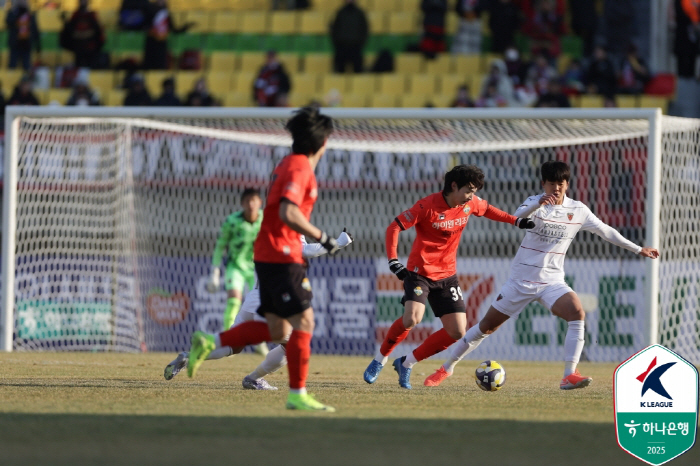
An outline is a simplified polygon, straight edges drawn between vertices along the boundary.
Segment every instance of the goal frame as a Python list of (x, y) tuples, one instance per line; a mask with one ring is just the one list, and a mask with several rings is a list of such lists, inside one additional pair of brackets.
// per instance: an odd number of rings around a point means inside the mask
[[(292, 115), (293, 108), (194, 108), (114, 107), (41, 107), (7, 106), (5, 118), (5, 142), (3, 188), (2, 281), (2, 306), (0, 310), (0, 351), (11, 352), (13, 348), (13, 338), (15, 314), (15, 288), (17, 185), (18, 176), (17, 167), (18, 147), (16, 134), (19, 130), (19, 117), (154, 118), (187, 118), (192, 119), (231, 118), (286, 118)], [(373, 119), (449, 119), (472, 120), (495, 119), (635, 119), (648, 121), (648, 135), (645, 231), (645, 246), (659, 249), (660, 243), (661, 167), (662, 136), (662, 109), (440, 109), (398, 108), (374, 109), (370, 108), (324, 108), (323, 112), (334, 118)], [(645, 303), (645, 345), (658, 344), (659, 336), (659, 276), (660, 262), (656, 260), (645, 261), (647, 284), (644, 291)]]

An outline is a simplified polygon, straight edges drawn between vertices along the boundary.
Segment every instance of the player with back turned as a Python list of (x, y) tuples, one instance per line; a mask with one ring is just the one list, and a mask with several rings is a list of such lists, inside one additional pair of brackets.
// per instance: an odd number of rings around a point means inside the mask
[(332, 407), (324, 405), (306, 393), (305, 383), (307, 378), (314, 321), (311, 286), (305, 271), (301, 235), (316, 239), (331, 254), (335, 254), (339, 248), (336, 240), (308, 221), (318, 194), (314, 170), (325, 151), (328, 138), (333, 129), (333, 120), (314, 107), (300, 109), (288, 122), (286, 128), (292, 135), (292, 153), (284, 158), (273, 171), (260, 231), (254, 245), (254, 261), (260, 289), (260, 304), (257, 313), (265, 318), (266, 322), (253, 321), (245, 322), (214, 337), (198, 331), (193, 334), (187, 373), (192, 378), (199, 367), (211, 352), (223, 346), (238, 348), (265, 342), (280, 342), (291, 333), (286, 348), (290, 385), (290, 391), (286, 407), (290, 409), (325, 411), (335, 411)]
[[(535, 225), (531, 220), (518, 218), (494, 207), (474, 194), (484, 186), (484, 173), (476, 166), (458, 165), (445, 174), (443, 190), (421, 199), (412, 207), (395, 218), (386, 231), (386, 247), (390, 270), (403, 281), (404, 293), (402, 300), (404, 314), (392, 324), (380, 348), (364, 373), (364, 380), (368, 383), (374, 383), (393, 349), (406, 338), (411, 329), (421, 321), (424, 314), (426, 301), (430, 302), (434, 314), (441, 319), (444, 328), (432, 334), (417, 348), (406, 356), (396, 359), (393, 365), (399, 376), (399, 386), (411, 389), (410, 378), (411, 368), (417, 362), (439, 353), (464, 336), (466, 329), (466, 310), (456, 272), (456, 256), (460, 237), (471, 215), (483, 216), (491, 220), (512, 224), (522, 229), (531, 228)], [(397, 251), (399, 232), (415, 226), (416, 235), (406, 267), (399, 262)]]

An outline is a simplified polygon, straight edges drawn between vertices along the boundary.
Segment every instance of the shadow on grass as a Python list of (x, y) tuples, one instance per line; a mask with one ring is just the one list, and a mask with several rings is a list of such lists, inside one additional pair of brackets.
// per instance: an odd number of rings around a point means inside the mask
[[(612, 424), (498, 421), (387, 419), (353, 419), (304, 413), (291, 417), (271, 418), (107, 415), (21, 414), (0, 414), (0, 448), (3, 465), (17, 464), (70, 465), (94, 464), (117, 465), (176, 465), (180, 464), (271, 465), (409, 465), (478, 464), (503, 465), (639, 465), (639, 461), (625, 454), (617, 445)], [(700, 449), (696, 448), (673, 461), (674, 465), (700, 465)]]

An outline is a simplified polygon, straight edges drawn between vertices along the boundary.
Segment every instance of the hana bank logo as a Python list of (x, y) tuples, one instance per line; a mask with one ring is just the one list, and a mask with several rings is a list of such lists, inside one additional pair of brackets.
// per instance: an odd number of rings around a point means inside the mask
[(661, 382), (660, 377), (671, 367), (677, 363), (675, 362), (667, 363), (655, 368), (657, 361), (657, 357), (654, 357), (646, 371), (635, 378), (639, 381), (643, 383), (642, 387), (641, 396), (644, 396), (646, 392), (650, 390), (670, 400), (674, 399), (669, 394)]

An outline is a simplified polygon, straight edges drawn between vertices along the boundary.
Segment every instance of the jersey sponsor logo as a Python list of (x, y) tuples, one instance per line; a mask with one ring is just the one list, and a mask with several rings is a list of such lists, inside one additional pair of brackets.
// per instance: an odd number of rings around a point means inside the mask
[(567, 213), (567, 218), (571, 221), (573, 219), (574, 213)]
[(413, 214), (409, 211), (405, 211), (403, 214), (404, 218), (409, 222), (412, 222), (414, 218)]
[(413, 290), (416, 296), (421, 296), (423, 293), (422, 287), (418, 286)]
[(304, 278), (302, 281), (301, 286), (304, 290), (311, 292), (311, 287), (310, 282), (308, 278)]
[(286, 186), (285, 188), (285, 192), (295, 193), (298, 189), (298, 188), (297, 184), (293, 182), (289, 182)]
[(444, 220), (445, 218), (445, 214), (440, 214), (439, 216), (439, 220)]
[(432, 222), (432, 227), (436, 229), (452, 229), (456, 227), (462, 227), (467, 224), (468, 217), (460, 217), (453, 220), (448, 220), (437, 222)]
[(466, 214), (468, 214), (470, 211), (471, 210), (469, 206), (465, 206), (463, 209), (463, 212)]

